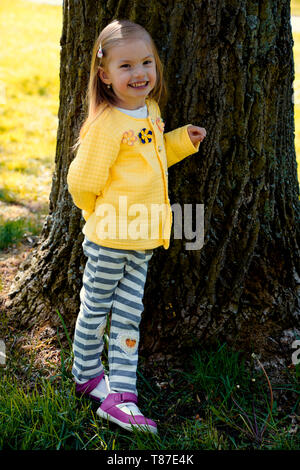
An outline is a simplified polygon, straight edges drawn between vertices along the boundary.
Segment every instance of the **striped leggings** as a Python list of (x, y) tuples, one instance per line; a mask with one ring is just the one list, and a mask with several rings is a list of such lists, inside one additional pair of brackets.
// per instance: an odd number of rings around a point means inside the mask
[(144, 250), (140, 251), (115, 249), (100, 246), (90, 241), (85, 237), (83, 244), (83, 250), (88, 259), (85, 268), (83, 276), (83, 284), (80, 294), (81, 303), (75, 329), (73, 346), (74, 360), (72, 372), (77, 383), (83, 383), (90, 379), (99, 376), (103, 370), (101, 355), (104, 344), (103, 338), (107, 320), (107, 314), (111, 311), (111, 318), (108, 357), (110, 387), (112, 392), (119, 392), (128, 391), (137, 394), (136, 385), (136, 372), (138, 360), (139, 326), (143, 309), (143, 299), (148, 263), (153, 254), (153, 250)]

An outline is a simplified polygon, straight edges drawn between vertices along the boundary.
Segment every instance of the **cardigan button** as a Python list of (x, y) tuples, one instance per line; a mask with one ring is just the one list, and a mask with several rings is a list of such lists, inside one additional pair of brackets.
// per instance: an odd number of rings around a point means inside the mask
[(151, 122), (154, 124), (155, 121), (152, 117)]
[(158, 149), (159, 152), (163, 151), (162, 150), (162, 146), (159, 146)]

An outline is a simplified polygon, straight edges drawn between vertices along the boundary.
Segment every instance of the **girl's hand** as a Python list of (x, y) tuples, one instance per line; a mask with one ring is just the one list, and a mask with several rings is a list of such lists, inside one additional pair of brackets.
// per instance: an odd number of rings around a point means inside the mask
[(202, 142), (206, 136), (206, 132), (205, 128), (200, 127), (190, 125), (192, 126), (188, 126), (187, 130), (190, 138), (192, 142), (194, 145), (198, 143), (198, 142)]

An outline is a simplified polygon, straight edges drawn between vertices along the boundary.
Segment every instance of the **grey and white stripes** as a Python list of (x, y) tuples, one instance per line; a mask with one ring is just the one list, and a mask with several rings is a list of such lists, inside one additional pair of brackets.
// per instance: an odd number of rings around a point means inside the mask
[(101, 355), (103, 348), (103, 336), (106, 325), (107, 315), (111, 309), (112, 315), (111, 319), (108, 358), (109, 362), (109, 381), (112, 392), (119, 392), (128, 391), (136, 393), (136, 371), (138, 359), (139, 327), (143, 306), (144, 287), (147, 274), (148, 263), (153, 253), (153, 250), (136, 251), (132, 250), (121, 250), (100, 246), (90, 241), (85, 237), (83, 244), (84, 253), (88, 257), (83, 276), (83, 284), (80, 294), (81, 305), (76, 324), (73, 347), (74, 355), (73, 374), (77, 383), (83, 383), (90, 379), (99, 376), (103, 369)]

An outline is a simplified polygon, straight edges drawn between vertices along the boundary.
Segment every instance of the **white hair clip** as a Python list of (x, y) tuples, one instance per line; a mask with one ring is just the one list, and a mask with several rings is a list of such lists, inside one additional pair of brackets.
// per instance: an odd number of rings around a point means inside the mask
[(101, 59), (103, 57), (103, 53), (101, 43), (100, 44), (99, 48), (97, 52), (97, 57)]

